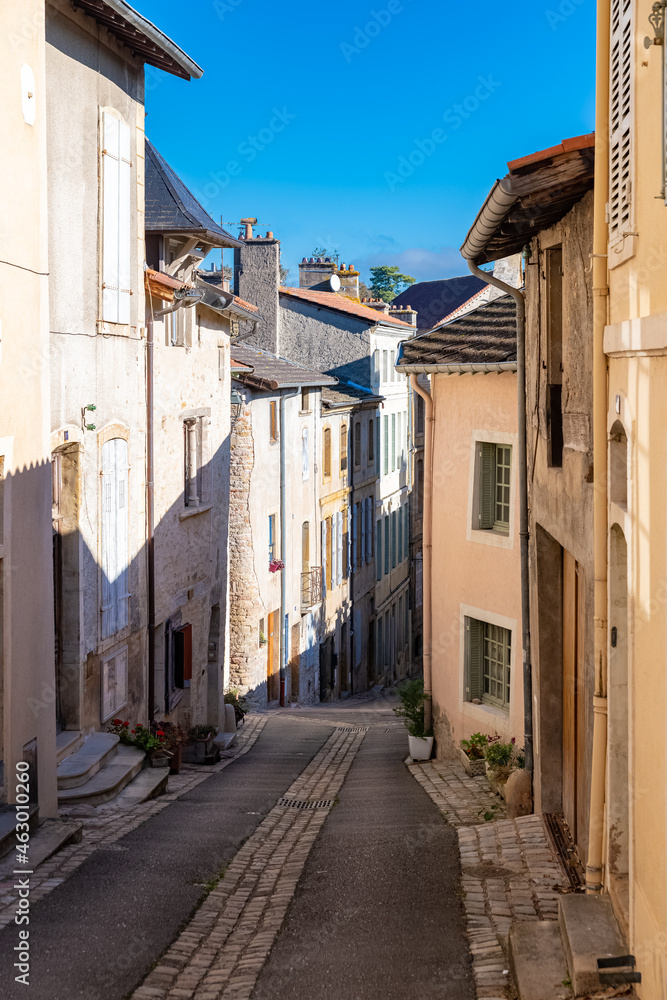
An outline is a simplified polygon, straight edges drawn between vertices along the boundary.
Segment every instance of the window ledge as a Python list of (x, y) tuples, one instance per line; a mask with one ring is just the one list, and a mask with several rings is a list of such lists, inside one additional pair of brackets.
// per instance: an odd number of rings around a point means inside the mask
[(509, 706), (505, 708), (485, 703), (476, 704), (470, 701), (463, 701), (463, 710), (466, 714), (473, 715), (480, 720), (485, 717), (496, 718), (499, 720), (509, 718)]
[(182, 521), (210, 510), (214, 507), (213, 503), (208, 503), (195, 507), (187, 507), (179, 512), (179, 520)]
[(487, 529), (471, 528), (469, 531), (469, 540), (484, 543), (493, 546), (504, 548), (513, 548), (513, 536), (512, 532), (502, 532), (496, 529)]

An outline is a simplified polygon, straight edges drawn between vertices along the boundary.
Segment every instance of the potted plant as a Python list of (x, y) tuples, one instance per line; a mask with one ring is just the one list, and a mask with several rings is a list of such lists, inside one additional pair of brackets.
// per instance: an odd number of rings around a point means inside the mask
[(501, 742), (498, 734), (494, 738), (490, 738), (484, 750), (487, 778), (493, 791), (505, 798), (505, 785), (512, 771), (525, 766), (525, 758), (522, 750), (517, 749), (515, 737), (508, 743)]
[(462, 739), (460, 745), (460, 755), (464, 768), (469, 776), (479, 776), (485, 774), (486, 762), (484, 752), (490, 738), (488, 734), (478, 732), (473, 734), (467, 739)]
[(237, 727), (242, 722), (247, 711), (247, 705), (244, 699), (239, 697), (239, 693), (238, 689), (232, 689), (224, 694), (224, 700), (225, 704), (231, 704), (234, 708)]
[(206, 763), (206, 759), (212, 752), (214, 738), (216, 734), (216, 728), (209, 724), (193, 726), (188, 731), (187, 735), (188, 741), (183, 750), (183, 762), (203, 764)]
[(400, 706), (393, 709), (394, 714), (404, 719), (404, 723), (408, 732), (409, 751), (410, 757), (414, 760), (429, 760), (432, 752), (433, 742), (432, 731), (426, 732), (424, 724), (424, 703), (429, 696), (425, 694), (422, 679), (416, 678), (405, 683), (399, 688)]
[(164, 743), (166, 751), (170, 754), (169, 764), (170, 774), (178, 774), (182, 761), (183, 748), (188, 742), (188, 738), (187, 734), (180, 725), (173, 723), (164, 723), (162, 729), (164, 733)]
[(132, 731), (134, 745), (146, 753), (148, 764), (153, 767), (168, 767), (171, 755), (167, 750), (164, 731), (160, 728), (152, 729), (138, 723)]

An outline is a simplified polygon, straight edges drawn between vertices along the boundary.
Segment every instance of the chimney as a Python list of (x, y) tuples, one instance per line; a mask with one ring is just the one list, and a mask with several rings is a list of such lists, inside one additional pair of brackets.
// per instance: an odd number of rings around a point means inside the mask
[(299, 265), (299, 287), (324, 291), (331, 291), (330, 280), (331, 276), (336, 272), (336, 263), (329, 258), (310, 258), (308, 259), (304, 257)]
[(234, 293), (246, 301), (257, 306), (261, 317), (257, 323), (254, 334), (248, 342), (273, 353), (279, 353), (279, 298), (280, 276), (280, 241), (273, 237), (273, 233), (269, 232), (264, 236), (252, 237), (252, 226), (256, 224), (256, 219), (241, 219), (250, 235), (243, 239), (243, 247), (234, 250)]
[(245, 233), (241, 238), (248, 240), (253, 239), (253, 231), (252, 227), (257, 224), (257, 218), (244, 218), (240, 220), (241, 224), (245, 226)]
[(344, 262), (338, 272), (338, 274), (341, 284), (340, 294), (350, 298), (359, 299), (359, 272), (355, 270), (352, 264), (346, 267)]
[(417, 324), (417, 311), (412, 309), (410, 305), (403, 306), (390, 306), (390, 314), (394, 317), (408, 323), (416, 328)]

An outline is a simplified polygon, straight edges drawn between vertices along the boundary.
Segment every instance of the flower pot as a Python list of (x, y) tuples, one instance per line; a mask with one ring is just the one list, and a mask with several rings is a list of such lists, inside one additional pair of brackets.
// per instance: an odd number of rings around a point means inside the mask
[(412, 759), (418, 761), (426, 761), (430, 759), (433, 745), (433, 737), (418, 737), (408, 736), (409, 748), (409, 754)]
[(214, 739), (215, 733), (208, 738), (203, 740), (196, 740), (187, 744), (183, 749), (182, 760), (184, 763), (205, 764), (207, 756), (210, 754)]
[(170, 765), (170, 757), (165, 754), (158, 754), (149, 756), (150, 766), (153, 767), (166, 767)]
[(460, 758), (464, 768), (469, 776), (481, 776), (485, 775), (486, 762), (484, 758), (478, 759), (471, 759), (461, 747), (459, 747)]
[(170, 774), (179, 774), (182, 761), (182, 745), (178, 744), (175, 748), (169, 763)]
[(504, 800), (506, 796), (505, 793), (506, 779), (501, 781), (496, 778), (494, 770), (493, 771), (486, 762), (486, 776), (489, 784), (493, 792), (500, 795)]

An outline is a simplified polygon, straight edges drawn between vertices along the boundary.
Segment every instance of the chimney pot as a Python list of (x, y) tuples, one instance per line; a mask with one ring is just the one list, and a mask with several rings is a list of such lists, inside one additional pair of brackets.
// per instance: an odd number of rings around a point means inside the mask
[(271, 231), (267, 231), (267, 237), (265, 238), (272, 239), (273, 239), (273, 232)]

